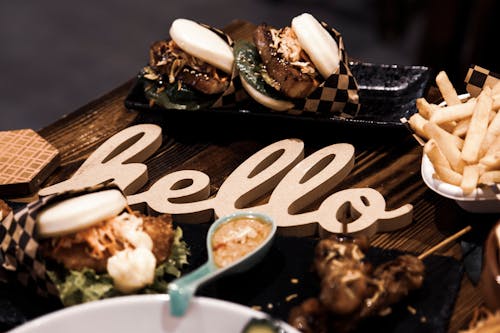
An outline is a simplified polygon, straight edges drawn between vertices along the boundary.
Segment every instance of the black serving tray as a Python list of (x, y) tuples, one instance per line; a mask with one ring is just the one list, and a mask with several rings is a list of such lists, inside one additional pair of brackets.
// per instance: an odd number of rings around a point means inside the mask
[[(314, 250), (318, 239), (307, 237), (299, 238), (282, 236), (278, 234), (275, 238), (270, 250), (263, 260), (248, 270), (240, 273), (221, 277), (201, 286), (195, 295), (220, 299), (250, 307), (256, 307), (275, 318), (287, 321), (291, 309), (310, 297), (316, 297), (319, 293), (319, 281), (313, 269)], [(463, 265), (454, 258), (435, 255), (430, 255), (424, 259), (426, 270), (423, 286), (392, 307), (392, 311), (388, 316), (370, 318), (360, 322), (358, 328), (352, 333), (371, 332), (402, 333), (446, 333), (463, 275)], [(0, 331), (11, 329), (37, 317), (59, 310), (63, 307), (52, 299), (44, 299), (33, 294), (18, 284), (12, 283), (0, 283)], [(189, 264), (183, 269), (185, 274), (197, 268), (207, 261), (206, 237), (210, 224), (181, 224), (184, 239), (190, 248)], [(371, 247), (367, 253), (368, 261), (375, 266), (394, 258), (403, 252)]]
[[(319, 280), (313, 269), (314, 250), (318, 240), (307, 237), (299, 238), (282, 236), (278, 234), (265, 258), (254, 267), (242, 273), (222, 277), (201, 287), (197, 295), (216, 298), (260, 309), (275, 318), (287, 321), (291, 309), (311, 297), (317, 297), (320, 289)], [(425, 269), (424, 283), (420, 289), (414, 291), (400, 302), (391, 307), (391, 313), (386, 316), (369, 318), (360, 322), (354, 333), (368, 332), (413, 333), (421, 332), (443, 333), (447, 332), (449, 320), (450, 320), (463, 273), (463, 265), (453, 258), (435, 255), (430, 255), (424, 259)], [(186, 241), (191, 249), (190, 267), (185, 271), (191, 271), (205, 262), (207, 257), (205, 245), (205, 236), (209, 225), (182, 225)], [(404, 252), (374, 247), (370, 247), (366, 254), (368, 261), (375, 266), (393, 259)]]
[(417, 111), (415, 103), (416, 99), (424, 96), (426, 91), (430, 75), (430, 68), (422, 66), (408, 66), (365, 63), (350, 63), (351, 70), (357, 81), (360, 88), (359, 92), (361, 107), (357, 115), (351, 119), (337, 115), (314, 114), (304, 113), (299, 115), (269, 110), (251, 100), (245, 102), (236, 107), (212, 108), (193, 111), (165, 109), (158, 105), (150, 106), (148, 100), (144, 94), (142, 81), (136, 80), (125, 100), (125, 106), (129, 109), (144, 111), (179, 113), (187, 113), (191, 115), (200, 114), (207, 115), (212, 114), (223, 117), (258, 118), (264, 120), (268, 118), (297, 121), (301, 123), (306, 122), (317, 122), (352, 127), (365, 127), (400, 128), (404, 126), (401, 122), (401, 118), (407, 118)]

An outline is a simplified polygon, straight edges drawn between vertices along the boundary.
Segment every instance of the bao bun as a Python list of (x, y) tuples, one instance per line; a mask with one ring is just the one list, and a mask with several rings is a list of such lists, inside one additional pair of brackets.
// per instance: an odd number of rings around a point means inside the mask
[(119, 190), (112, 189), (88, 194), (65, 200), (54, 205), (42, 211), (37, 217), (38, 235), (43, 238), (66, 235), (85, 229), (107, 219), (115, 216), (122, 212), (126, 206), (126, 199)]
[(305, 13), (293, 18), (291, 26), (297, 38), (303, 49), (308, 55), (318, 70), (325, 79), (336, 72), (339, 66), (340, 59), (338, 46), (336, 42), (333, 38), (317, 20), (310, 13)]
[(255, 29), (253, 35), (253, 45), (257, 51), (253, 51), (252, 45), (246, 45), (240, 42), (235, 46), (236, 62), (243, 87), (254, 100), (270, 109), (277, 111), (286, 111), (294, 108), (294, 101), (306, 98), (320, 86), (321, 82), (338, 71), (340, 60), (340, 53), (337, 43), (327, 30), (311, 14), (305, 13), (293, 18), (291, 25), (278, 30), (263, 23)]
[(185, 52), (208, 63), (229, 74), (232, 72), (234, 60), (232, 49), (225, 41), (214, 32), (193, 21), (186, 19), (175, 19), (172, 24), (169, 31), (170, 36), (175, 43)]

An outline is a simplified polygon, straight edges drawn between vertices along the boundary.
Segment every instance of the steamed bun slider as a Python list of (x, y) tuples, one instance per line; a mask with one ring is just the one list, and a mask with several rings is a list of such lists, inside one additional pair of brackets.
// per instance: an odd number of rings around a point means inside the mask
[(323, 81), (336, 72), (340, 61), (338, 44), (325, 28), (311, 14), (305, 13), (292, 19), (291, 26), (278, 29), (265, 24), (259, 25), (253, 33), (253, 43), (241, 41), (236, 44), (234, 49), (236, 65), (239, 71), (243, 87), (253, 99), (270, 109), (278, 111), (290, 110), (294, 107), (293, 99), (302, 99), (308, 97), (319, 85)]
[(42, 254), (46, 261), (48, 273), (58, 289), (63, 303), (69, 305), (116, 295), (139, 292), (149, 287), (151, 291), (166, 292), (165, 273), (171, 273), (172, 278), (180, 274), (179, 268), (185, 263), (187, 251), (185, 243), (180, 241), (181, 234), (180, 229), (173, 231), (170, 215), (165, 214), (157, 217), (144, 216), (129, 209), (125, 198), (119, 190), (111, 189), (83, 195), (61, 201), (42, 210), (37, 216), (37, 233)]
[(206, 27), (190, 20), (181, 18), (173, 21), (169, 31), (171, 40), (163, 40), (155, 42), (150, 48), (149, 57), (149, 65), (142, 70), (142, 77), (150, 83), (145, 85), (145, 93), (152, 102), (161, 105), (166, 108), (177, 109), (198, 109), (202, 107), (210, 107), (229, 86), (234, 63), (233, 48), (218, 34)]

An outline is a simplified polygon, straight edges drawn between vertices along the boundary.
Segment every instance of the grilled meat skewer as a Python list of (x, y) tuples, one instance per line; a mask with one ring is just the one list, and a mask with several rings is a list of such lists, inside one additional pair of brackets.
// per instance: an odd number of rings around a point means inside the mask
[(368, 248), (367, 239), (359, 239), (341, 238), (335, 236), (320, 241), (315, 250), (315, 268), (321, 280), (321, 290), (318, 299), (313, 298), (305, 301), (291, 311), (289, 319), (290, 324), (305, 333), (314, 332), (327, 332), (331, 329), (336, 332), (347, 332), (353, 330), (359, 321), (367, 317), (378, 315), (388, 308), (408, 295), (412, 290), (420, 288), (423, 282), (424, 274), (424, 265), (420, 259), (411, 255), (402, 255), (379, 266), (374, 271), (369, 263), (365, 262), (365, 257), (362, 251)]

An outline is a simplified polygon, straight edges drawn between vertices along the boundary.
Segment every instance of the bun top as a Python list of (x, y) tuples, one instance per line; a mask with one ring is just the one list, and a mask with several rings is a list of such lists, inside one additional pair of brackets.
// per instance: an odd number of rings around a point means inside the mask
[(171, 25), (169, 33), (172, 39), (182, 50), (191, 55), (204, 61), (229, 74), (233, 71), (234, 57), (232, 49), (223, 39), (214, 32), (193, 21), (186, 19), (175, 19)]
[(320, 73), (325, 79), (336, 72), (339, 66), (340, 60), (339, 48), (335, 40), (323, 26), (309, 13), (305, 13), (293, 18), (291, 26), (301, 46), (310, 58), (313, 63)]
[(126, 199), (119, 190), (113, 189), (83, 195), (62, 201), (54, 205), (49, 207), (38, 214), (37, 219), (38, 235), (43, 238), (47, 237), (60, 236), (76, 232), (80, 230), (85, 229), (106, 219), (116, 216), (123, 211), (127, 203)]

